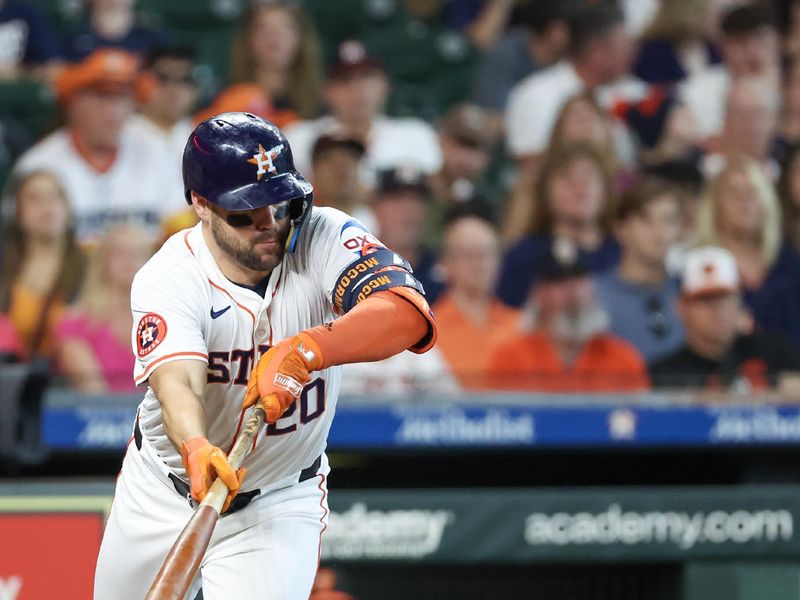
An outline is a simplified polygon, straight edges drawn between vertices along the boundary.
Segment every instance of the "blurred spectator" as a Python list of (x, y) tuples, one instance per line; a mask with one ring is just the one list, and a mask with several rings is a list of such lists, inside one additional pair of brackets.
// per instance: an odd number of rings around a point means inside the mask
[(63, 54), (59, 41), (51, 25), (45, 17), (36, 7), (19, 0), (0, 0), (0, 80), (14, 79), (26, 74), (40, 74), (51, 77), (60, 64)]
[[(658, 163), (653, 165), (643, 165), (642, 174), (646, 176), (651, 176), (669, 181), (674, 186), (679, 189), (684, 200), (682, 213), (684, 217), (683, 233), (681, 243), (690, 243), (696, 229), (697, 217), (702, 194), (706, 183), (695, 161), (676, 160)], [(681, 264), (677, 269), (667, 269), (674, 273), (679, 273)]]
[(787, 144), (800, 144), (800, 60), (794, 59), (784, 67), (781, 95), (779, 124), (778, 126), (780, 138)]
[(371, 203), (372, 212), (376, 224), (375, 233), (385, 245), (405, 258), (412, 265), (415, 276), (423, 284), (429, 304), (434, 304), (442, 288), (441, 278), (436, 269), (436, 258), (434, 253), (424, 245), (423, 238), (432, 203), (431, 192), (424, 175), (419, 171), (409, 168), (399, 168), (381, 172), (378, 186)]
[(638, 38), (654, 18), (658, 10), (660, 3), (664, 0), (611, 0), (621, 8), (625, 18), (626, 30), (632, 36)]
[(365, 395), (372, 399), (379, 395), (396, 396), (409, 399), (416, 395), (431, 393), (438, 394), (455, 394), (459, 389), (458, 384), (437, 346), (423, 354), (415, 354), (408, 350), (384, 360), (366, 363), (350, 363), (342, 366), (342, 374), (341, 395)]
[(693, 73), (680, 85), (680, 96), (692, 112), (702, 138), (706, 138), (720, 132), (723, 127), (727, 94), (731, 81), (744, 77), (755, 77), (762, 80), (761, 85), (777, 94), (780, 60), (778, 33), (772, 11), (763, 3), (737, 5), (728, 11), (722, 19), (721, 51), (725, 64), (714, 65)]
[(439, 260), (447, 287), (445, 292), (432, 308), (436, 316), (439, 332), (437, 347), (464, 388), (486, 388), (486, 372), (489, 360), (496, 346), (519, 331), (519, 311), (505, 306), (493, 295), (499, 270), (500, 255), (498, 235), (492, 223), (474, 214), (462, 213), (449, 220), (444, 232), (442, 252)]
[(23, 356), (24, 352), (23, 345), (19, 335), (12, 321), (5, 314), (0, 314), (0, 363), (18, 362)]
[(196, 112), (193, 118), (195, 123), (199, 123), (215, 115), (227, 112), (249, 112), (267, 119), (283, 128), (282, 118), (289, 114), (292, 121), (296, 116), (293, 112), (283, 113), (272, 106), (269, 95), (262, 87), (255, 83), (241, 83), (229, 86), (215, 96), (210, 105)]
[(729, 157), (737, 155), (744, 155), (758, 162), (772, 180), (776, 180), (780, 169), (778, 160), (782, 152), (782, 145), (777, 138), (778, 108), (779, 99), (760, 79), (743, 77), (731, 82), (728, 91), (723, 129), (718, 137), (710, 139), (707, 144), (708, 153), (703, 157), (702, 170), (707, 178), (711, 178), (721, 171)]
[(487, 179), (487, 173), (492, 157), (491, 153), (495, 140), (486, 112), (478, 106), (469, 104), (460, 104), (452, 108), (442, 119), (439, 125), (439, 142), (442, 154), (442, 169), (430, 178), (436, 198), (445, 205), (482, 204), (498, 205), (501, 199), (497, 198), (498, 192), (493, 190)]
[(472, 90), (472, 101), (490, 111), (502, 114), (512, 87), (523, 78), (560, 60), (566, 52), (569, 40), (568, 20), (577, 3), (569, 0), (538, 0), (525, 6), (525, 22), (523, 26), (514, 27), (505, 33), (484, 52), (476, 69)]
[(648, 363), (674, 351), (683, 343), (684, 331), (674, 307), (679, 289), (678, 282), (668, 275), (666, 267), (667, 253), (680, 238), (682, 225), (681, 198), (677, 189), (664, 181), (651, 178), (638, 181), (622, 195), (616, 215), (615, 235), (623, 250), (618, 268), (596, 275), (594, 282), (598, 302), (610, 316), (610, 332), (632, 343)]
[(686, 106), (678, 102), (674, 94), (668, 92), (663, 88), (654, 86), (649, 91), (647, 96), (634, 103), (621, 102), (614, 106), (613, 113), (626, 123), (638, 142), (637, 158), (639, 163), (647, 167), (667, 163), (678, 163), (683, 162), (695, 164), (699, 161), (700, 155), (699, 145), (701, 141), (698, 136), (693, 116)]
[(41, 356), (49, 356), (53, 351), (52, 328), (64, 308), (75, 296), (82, 280), (85, 258), (75, 240), (74, 223), (64, 188), (56, 175), (45, 171), (32, 171), (13, 182), (10, 191), (13, 217), (6, 229), (2, 254), (3, 266), (0, 276), (0, 308), (16, 328), (22, 343), (24, 358), (29, 359)]
[(421, 119), (386, 117), (383, 112), (389, 90), (389, 78), (378, 60), (367, 55), (363, 45), (355, 41), (347, 41), (339, 46), (338, 59), (329, 74), (323, 93), (332, 114), (312, 121), (301, 121), (288, 126), (285, 132), (292, 148), (296, 166), (301, 173), (309, 174), (312, 148), (316, 138), (323, 134), (335, 133), (361, 141), (366, 147), (364, 167), (367, 174), (365, 183), (371, 187), (375, 184), (374, 177), (377, 171), (399, 167), (416, 168), (430, 175), (441, 169), (442, 159), (435, 130)]
[(125, 51), (102, 48), (78, 64), (64, 68), (56, 83), (56, 93), (66, 112), (67, 124), (37, 143), (20, 158), (13, 172), (18, 175), (40, 169), (51, 169), (64, 186), (75, 216), (78, 239), (84, 243), (99, 238), (108, 224), (118, 221), (135, 221), (145, 225), (155, 234), (162, 218), (186, 208), (183, 196), (175, 197), (169, 194), (174, 187), (174, 161), (155, 151), (126, 129), (134, 109), (133, 94), (138, 75), (136, 59)]
[(137, 97), (140, 112), (132, 117), (128, 126), (155, 146), (161, 146), (160, 150), (173, 158), (177, 175), (180, 179), (181, 164), (184, 147), (193, 129), (191, 112), (197, 99), (197, 83), (194, 77), (194, 53), (191, 48), (179, 46), (162, 46), (153, 49), (146, 57), (137, 85)]
[(539, 277), (533, 289), (529, 310), (532, 314), (532, 328), (499, 345), (489, 363), (489, 387), (496, 389), (559, 392), (631, 391), (647, 389), (648, 385), (645, 363), (634, 347), (607, 332), (608, 318), (595, 299), (591, 278), (572, 245), (557, 242), (540, 258), (538, 267)]
[(312, 153), (312, 181), (314, 188), (314, 205), (333, 207), (359, 219), (371, 232), (374, 228), (374, 219), (371, 212), (366, 207), (366, 191), (359, 180), (359, 164), (365, 152), (363, 144), (357, 140), (331, 135), (323, 135), (316, 139)]
[(499, 297), (508, 305), (518, 307), (524, 303), (538, 274), (536, 269), (542, 255), (548, 253), (555, 238), (565, 239), (577, 248), (582, 263), (593, 273), (615, 267), (619, 258), (619, 247), (610, 234), (614, 211), (614, 200), (608, 168), (602, 156), (594, 146), (579, 143), (564, 146), (546, 155), (537, 178), (534, 193), (529, 201), (533, 206), (533, 215), (528, 227), (528, 235), (509, 248), (504, 258), (498, 290)]
[(657, 13), (652, 21), (641, 36), (641, 43), (633, 71), (636, 76), (649, 83), (662, 84), (672, 84), (682, 80), (691, 74), (721, 62), (721, 55), (712, 40), (718, 17), (717, 0), (661, 0)]
[(785, 241), (793, 247), (800, 254), (800, 144), (792, 147), (788, 154), (781, 170), (781, 174), (778, 184), (779, 197), (781, 209), (783, 232)]
[(325, 567), (319, 567), (316, 574), (311, 594), (309, 600), (356, 600), (350, 594), (337, 590), (338, 584), (338, 575), (333, 569)]
[(686, 329), (686, 343), (684, 347), (652, 365), (650, 372), (655, 386), (669, 388), (686, 387), (736, 391), (744, 393), (775, 388), (784, 393), (800, 393), (800, 357), (782, 337), (758, 333), (740, 334), (741, 318), (741, 298), (737, 264), (732, 254), (721, 248), (708, 246), (693, 250), (688, 254), (683, 274), (682, 293), (677, 307)]
[(574, 142), (586, 142), (594, 144), (598, 149), (602, 150), (608, 160), (613, 163), (617, 162), (614, 145), (612, 125), (609, 115), (598, 103), (595, 97), (590, 92), (582, 92), (567, 100), (563, 105), (552, 129), (547, 148), (552, 149)]
[(139, 113), (132, 116), (126, 127), (140, 137), (151, 153), (164, 155), (170, 162), (171, 189), (163, 191), (171, 197), (183, 197), (182, 160), (184, 147), (194, 127), (190, 114), (197, 97), (197, 86), (193, 76), (194, 63), (192, 50), (187, 47), (165, 47), (154, 48), (148, 55), (137, 83), (137, 99), (139, 103)]
[[(615, 172), (620, 162), (614, 146), (614, 138), (611, 121), (605, 111), (599, 106), (591, 93), (583, 92), (567, 100), (562, 107), (552, 130), (547, 148), (549, 153), (576, 142), (585, 142), (593, 145), (602, 156), (609, 171), (609, 176), (615, 181)], [(516, 180), (509, 200), (504, 208), (502, 237), (508, 243), (516, 242), (526, 234), (536, 205), (531, 199), (535, 194), (540, 165), (525, 164), (518, 171)]]
[[(485, 49), (491, 46), (504, 31), (511, 16), (516, 0), (450, 0), (444, 3), (442, 18), (445, 25), (457, 30), (463, 30), (474, 45), (480, 49)], [(407, 5), (414, 4), (414, 0), (407, 0)], [(435, 1), (428, 4), (436, 4)]]
[(629, 71), (633, 56), (633, 39), (626, 33), (622, 13), (609, 4), (597, 4), (583, 9), (575, 14), (570, 23), (569, 58), (531, 75), (519, 82), (511, 91), (506, 114), (507, 144), (512, 155), (519, 159), (534, 159), (543, 152), (562, 105), (571, 97), (585, 90), (596, 93), (601, 106), (608, 109), (616, 100), (642, 93), (642, 83), (621, 80)]
[(151, 256), (153, 250), (145, 231), (134, 225), (118, 225), (110, 227), (91, 256), (83, 285), (73, 309), (64, 313), (55, 325), (54, 332), (57, 342), (57, 364), (72, 388), (85, 393), (120, 392), (133, 392), (136, 388), (132, 376), (135, 360), (130, 348), (131, 330), (133, 324), (130, 309), (130, 288), (135, 274)]
[(81, 61), (100, 48), (115, 48), (129, 52), (141, 57), (145, 56), (152, 48), (166, 43), (169, 37), (166, 31), (143, 22), (137, 16), (135, 10), (136, 0), (88, 0), (86, 4), (89, 11), (88, 20), (80, 29), (67, 36), (65, 45), (67, 59), (71, 61)]
[(734, 157), (725, 168), (709, 185), (698, 212), (697, 241), (702, 244), (719, 246), (731, 252), (735, 258), (739, 273), (744, 301), (758, 321), (766, 309), (764, 301), (791, 281), (800, 278), (800, 257), (790, 246), (782, 244), (780, 207), (774, 188), (757, 163), (747, 157)]
[(800, 4), (793, 0), (778, 0), (776, 3), (777, 17), (778, 24), (780, 25), (782, 37), (782, 47), (783, 55), (789, 60), (793, 62), (800, 56)]
[(311, 22), (299, 7), (287, 2), (256, 3), (243, 17), (238, 33), (233, 37), (231, 76), (234, 83), (255, 83), (264, 91), (271, 106), (271, 120), (282, 127), (300, 118), (309, 119), (318, 115), (322, 72), (321, 60), (316, 33)]

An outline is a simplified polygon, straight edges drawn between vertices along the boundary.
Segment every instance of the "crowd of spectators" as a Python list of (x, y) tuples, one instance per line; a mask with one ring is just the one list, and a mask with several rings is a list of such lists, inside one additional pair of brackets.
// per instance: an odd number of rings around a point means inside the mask
[[(45, 361), (64, 384), (86, 393), (133, 392), (129, 292), (133, 275), (165, 238), (197, 222), (184, 199), (180, 164), (183, 146), (195, 122), (221, 112), (243, 110), (267, 117), (285, 130), (298, 168), (315, 185), (315, 204), (344, 210), (411, 263), (439, 320), (440, 342), (433, 352), (347, 367), (345, 392), (359, 394), (508, 390), (534, 392), (626, 392), (687, 387), (706, 395), (758, 392), (800, 395), (800, 2), (793, 0), (406, 0), (365, 4), (344, 36), (322, 17), (327, 9), (309, 1), (269, 0), (248, 2), (225, 50), (231, 64), (209, 89), (200, 57), (201, 43), (139, 12), (136, 0), (85, 0), (81, 19), (67, 29), (50, 20), (43, 3), (0, 0), (0, 79), (4, 86), (36, 81), (50, 90), (57, 104), (51, 132), (37, 140), (9, 115), (0, 114), (0, 149), (16, 156), (3, 190), (2, 272), (0, 276), (0, 352), (6, 361)], [(415, 85), (441, 104), (412, 113), (395, 107)], [(403, 48), (392, 48), (382, 37), (391, 23), (402, 23)]]

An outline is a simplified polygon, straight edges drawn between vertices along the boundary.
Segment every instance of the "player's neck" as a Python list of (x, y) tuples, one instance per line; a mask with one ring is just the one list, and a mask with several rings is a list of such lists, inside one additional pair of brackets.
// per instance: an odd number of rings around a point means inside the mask
[(219, 247), (208, 229), (204, 226), (202, 230), (206, 244), (221, 272), (229, 281), (247, 286), (257, 286), (263, 279), (269, 275), (271, 271), (257, 271), (249, 268), (242, 265), (232, 258)]

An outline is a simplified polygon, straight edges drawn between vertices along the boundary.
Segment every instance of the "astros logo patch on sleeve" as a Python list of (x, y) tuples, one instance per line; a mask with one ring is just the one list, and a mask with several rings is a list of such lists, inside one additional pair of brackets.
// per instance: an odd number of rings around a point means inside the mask
[(139, 357), (144, 357), (151, 353), (165, 338), (167, 331), (167, 326), (165, 321), (162, 317), (155, 313), (148, 313), (142, 317), (137, 328), (137, 348)]

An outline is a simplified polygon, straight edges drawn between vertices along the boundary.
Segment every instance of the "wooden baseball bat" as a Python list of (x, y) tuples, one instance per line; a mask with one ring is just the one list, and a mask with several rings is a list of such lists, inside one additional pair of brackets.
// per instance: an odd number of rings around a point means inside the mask
[[(221, 511), (229, 491), (221, 479), (217, 478), (173, 545), (160, 569), (147, 594), (145, 600), (183, 600), (196, 574), (209, 543)], [(228, 456), (228, 461), (234, 470), (239, 468), (264, 422), (265, 412), (260, 406), (256, 406)]]

